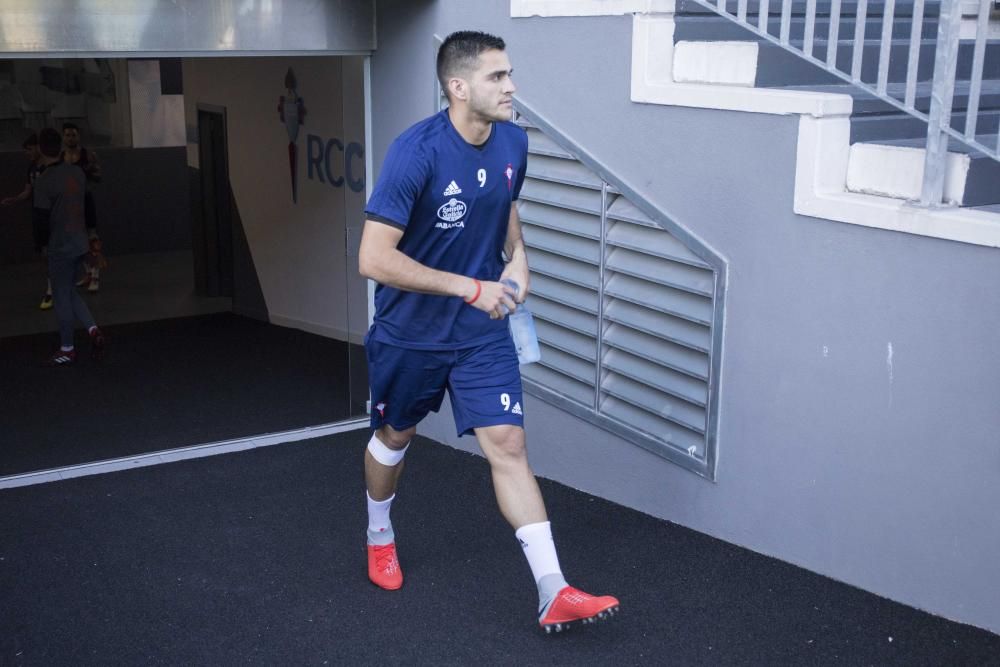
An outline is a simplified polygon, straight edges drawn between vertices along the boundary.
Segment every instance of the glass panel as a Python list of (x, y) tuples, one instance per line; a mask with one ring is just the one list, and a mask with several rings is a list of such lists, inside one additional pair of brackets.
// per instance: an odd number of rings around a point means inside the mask
[[(268, 57), (254, 58), (186, 58), (180, 61), (134, 60), (131, 81), (127, 60), (61, 59), (0, 60), (0, 149), (0, 172), (4, 197), (23, 192), (30, 173), (21, 145), (29, 132), (72, 121), (103, 174), (85, 188), (92, 197), (88, 210), (107, 265), (61, 272), (58, 284), (81, 298), (108, 339), (107, 353), (101, 361), (90, 358), (93, 342), (81, 328), (76, 332), (79, 372), (55, 373), (42, 366), (59, 345), (55, 309), (42, 310), (47, 268), (31, 240), (31, 200), (26, 196), (5, 210), (12, 224), (0, 225), (0, 377), (4, 378), (4, 416), (0, 434), (0, 476), (125, 457), (158, 456), (155, 452), (239, 440), (261, 445), (262, 437), (365, 415), (369, 385), (362, 341), (368, 325), (368, 282), (357, 273), (357, 257), (367, 193), (366, 62), (363, 57)], [(182, 137), (176, 137), (176, 108), (161, 98), (183, 94)], [(298, 111), (308, 111), (309, 125), (301, 125)], [(127, 145), (133, 131), (142, 148)], [(83, 423), (89, 424), (87, 438), (78, 438)], [(68, 406), (54, 414), (45, 405)]]
[(364, 223), (364, 211), (370, 186), (368, 182), (366, 130), (366, 57), (343, 57), (343, 109), (345, 146), (345, 200), (347, 261), (346, 265), (347, 347), (347, 361), (349, 389), (349, 414), (344, 417), (358, 417), (366, 414), (369, 395), (367, 365), (364, 350), (364, 337), (369, 324), (369, 300), (368, 281), (358, 273), (358, 251)]

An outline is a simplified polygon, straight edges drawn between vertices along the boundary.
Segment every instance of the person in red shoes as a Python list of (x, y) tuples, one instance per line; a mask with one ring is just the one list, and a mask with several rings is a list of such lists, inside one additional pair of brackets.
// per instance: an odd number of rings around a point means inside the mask
[(61, 347), (50, 359), (52, 365), (68, 365), (74, 363), (77, 357), (74, 344), (74, 324), (78, 319), (85, 327), (90, 337), (92, 355), (97, 358), (104, 352), (105, 340), (86, 304), (74, 288), (75, 277), (81, 269), (84, 258), (90, 250), (84, 216), (86, 176), (79, 166), (66, 163), (60, 157), (61, 137), (54, 128), (44, 128), (39, 134), (40, 162), (45, 168), (33, 185), (35, 205), (43, 211), (49, 225), (48, 263), (53, 290), (54, 306), (59, 325)]
[[(529, 293), (529, 269), (516, 205), (527, 166), (527, 134), (512, 122), (512, 69), (501, 38), (477, 32), (457, 32), (445, 39), (438, 52), (438, 78), (449, 99), (449, 108), (407, 129), (390, 147), (377, 185), (368, 203), (359, 257), (359, 272), (377, 282), (374, 320), (365, 340), (373, 408), (371, 422), (374, 431), (365, 453), (368, 512), (368, 574), (371, 581), (385, 590), (400, 589), (403, 579), (390, 512), (408, 444), (424, 416), (439, 409), (448, 390), (459, 436), (474, 433), (489, 463), (498, 505), (522, 547), (539, 591), (539, 623), (547, 632), (609, 616), (618, 610), (619, 600), (610, 596), (596, 597), (569, 586), (561, 571), (544, 502), (527, 458), (523, 420), (524, 407), (518, 359), (504, 319)], [(499, 281), (510, 278), (520, 287), (515, 292)]]

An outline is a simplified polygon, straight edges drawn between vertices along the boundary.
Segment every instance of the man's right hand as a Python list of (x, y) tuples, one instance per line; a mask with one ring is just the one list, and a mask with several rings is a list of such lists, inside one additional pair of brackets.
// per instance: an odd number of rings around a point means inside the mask
[(0, 201), (0, 205), (7, 206), (13, 205), (18, 201), (17, 197), (6, 197)]
[(475, 296), (477, 290), (476, 281), (470, 278), (469, 287), (464, 298), (469, 305), (488, 313), (491, 319), (503, 319), (506, 315), (501, 306), (505, 306), (510, 312), (516, 309), (516, 303), (514, 297), (508, 287), (499, 282), (487, 281), (479, 281), (479, 295), (472, 302), (468, 301)]

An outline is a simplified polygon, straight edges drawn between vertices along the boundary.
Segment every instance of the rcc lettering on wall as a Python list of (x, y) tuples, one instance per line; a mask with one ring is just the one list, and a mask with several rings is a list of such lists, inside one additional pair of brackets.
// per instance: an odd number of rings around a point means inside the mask
[(339, 188), (345, 184), (354, 192), (361, 192), (365, 189), (364, 170), (364, 148), (359, 142), (352, 142), (346, 145), (338, 138), (324, 139), (311, 133), (307, 137), (307, 148), (306, 153), (308, 178)]

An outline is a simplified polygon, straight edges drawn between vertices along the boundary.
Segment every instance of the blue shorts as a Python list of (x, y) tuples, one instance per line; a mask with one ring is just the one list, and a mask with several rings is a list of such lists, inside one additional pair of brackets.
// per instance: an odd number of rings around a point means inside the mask
[(399, 431), (415, 426), (430, 412), (440, 410), (446, 388), (451, 401), (458, 436), (470, 434), (475, 428), (506, 424), (523, 427), (523, 403), (521, 379), (515, 348), (510, 336), (476, 347), (447, 351), (434, 351), (407, 349), (367, 338), (365, 342), (372, 404), (370, 425), (376, 429), (386, 424)]

